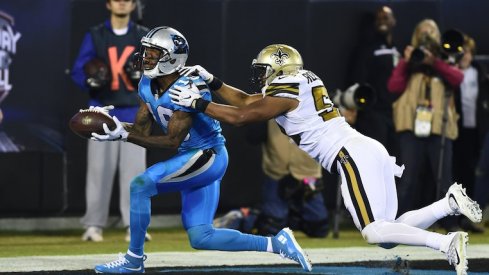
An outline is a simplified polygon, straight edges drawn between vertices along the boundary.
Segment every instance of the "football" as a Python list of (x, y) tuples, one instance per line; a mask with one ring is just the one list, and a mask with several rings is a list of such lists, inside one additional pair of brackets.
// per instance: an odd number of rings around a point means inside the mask
[(85, 110), (81, 110), (72, 117), (69, 122), (69, 127), (73, 132), (81, 137), (89, 139), (92, 137), (92, 132), (100, 134), (105, 134), (103, 127), (103, 124), (106, 123), (108, 127), (112, 130), (116, 128), (115, 122), (113, 120), (110, 116), (104, 113), (98, 111), (86, 109)]
[(108, 84), (110, 76), (108, 75), (110, 74), (108, 66), (101, 60), (97, 58), (93, 58), (85, 64), (83, 68), (85, 73), (87, 77), (87, 83), (89, 87), (93, 89), (97, 89), (101, 88), (107, 84)]

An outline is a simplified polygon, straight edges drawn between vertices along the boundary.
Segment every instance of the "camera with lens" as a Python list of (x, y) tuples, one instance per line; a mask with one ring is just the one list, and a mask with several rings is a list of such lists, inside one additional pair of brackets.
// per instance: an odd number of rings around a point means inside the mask
[(419, 41), (419, 46), (414, 49), (411, 54), (410, 63), (414, 65), (421, 65), (425, 57), (424, 49), (430, 51), (433, 55), (441, 58), (448, 63), (452, 65), (456, 64), (462, 57), (464, 52), (463, 48), (464, 40), (463, 34), (459, 31), (454, 29), (451, 29), (445, 32), (444, 32), (441, 38), (441, 45), (434, 39), (430, 35), (426, 34), (422, 35)]
[(331, 97), (333, 102), (335, 105), (344, 107), (351, 110), (363, 110), (368, 108), (373, 105), (376, 101), (376, 93), (374, 89), (368, 84), (363, 84), (355, 83), (344, 91), (339, 90), (339, 89), (332, 93)]
[(424, 34), (420, 37), (419, 41), (419, 45), (412, 51), (411, 56), (409, 62), (413, 65), (418, 65), (422, 64), (424, 59), (425, 59), (425, 50), (427, 50), (431, 52), (434, 56), (439, 56), (440, 50), (440, 46), (438, 42), (428, 34)]
[(443, 59), (448, 63), (452, 65), (458, 63), (463, 56), (464, 52), (464, 38), (463, 34), (459, 31), (455, 29), (451, 29), (442, 34), (441, 40), (441, 50), (442, 50), (441, 54)]

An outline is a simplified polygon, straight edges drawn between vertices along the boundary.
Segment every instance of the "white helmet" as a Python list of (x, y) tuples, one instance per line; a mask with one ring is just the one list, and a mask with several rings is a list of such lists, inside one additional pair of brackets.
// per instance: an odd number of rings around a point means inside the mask
[[(188, 42), (182, 34), (173, 28), (165, 26), (157, 27), (149, 31), (141, 40), (142, 48), (139, 54), (139, 59), (140, 65), (144, 70), (143, 74), (149, 78), (154, 78), (163, 75), (168, 75), (184, 67), (186, 61), (188, 57), (189, 49)], [(160, 50), (162, 53), (156, 65), (150, 69), (144, 69), (142, 62), (144, 58), (146, 48), (154, 48)]]

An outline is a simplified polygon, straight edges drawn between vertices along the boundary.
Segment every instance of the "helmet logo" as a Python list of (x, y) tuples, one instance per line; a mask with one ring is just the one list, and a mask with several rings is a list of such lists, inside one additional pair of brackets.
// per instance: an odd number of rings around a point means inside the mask
[(275, 63), (281, 66), (284, 65), (285, 61), (285, 59), (288, 59), (290, 55), (282, 51), (283, 50), (279, 48), (276, 53), (271, 54), (270, 58), (274, 59)]
[(171, 37), (175, 46), (175, 53), (178, 54), (188, 53), (188, 46), (184, 38), (178, 35), (171, 35)]

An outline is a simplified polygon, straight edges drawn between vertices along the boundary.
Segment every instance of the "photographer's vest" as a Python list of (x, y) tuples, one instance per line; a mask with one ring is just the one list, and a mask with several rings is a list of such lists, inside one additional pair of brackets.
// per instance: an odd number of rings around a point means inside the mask
[[(427, 99), (427, 87), (430, 87), (429, 96), (431, 99), (431, 103), (433, 114), (431, 129), (431, 134), (442, 135), (443, 118), (445, 95), (445, 85), (440, 78), (428, 76), (422, 73), (414, 73), (411, 76), (405, 90), (398, 100), (393, 103), (393, 115), (395, 127), (397, 132), (408, 131), (413, 131), (417, 106)], [(454, 98), (452, 94), (449, 99), (447, 122), (445, 130), (446, 137), (452, 140), (456, 139), (458, 135), (457, 121), (459, 117), (455, 109)]]
[(91, 28), (90, 32), (97, 56), (101, 59), (108, 65), (110, 78), (108, 85), (95, 93), (91, 93), (91, 96), (97, 99), (105, 105), (124, 106), (134, 106), (139, 105), (137, 89), (137, 83), (132, 81), (126, 71), (130, 65), (128, 62), (131, 62), (134, 52), (139, 50), (141, 38), (147, 33), (148, 29), (130, 22), (128, 32), (124, 35), (116, 35), (108, 27), (106, 22)]

